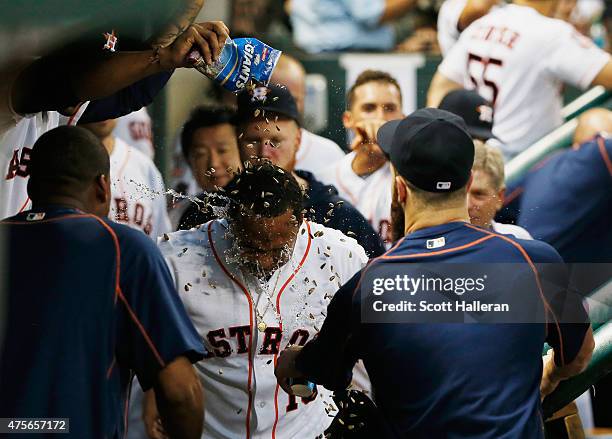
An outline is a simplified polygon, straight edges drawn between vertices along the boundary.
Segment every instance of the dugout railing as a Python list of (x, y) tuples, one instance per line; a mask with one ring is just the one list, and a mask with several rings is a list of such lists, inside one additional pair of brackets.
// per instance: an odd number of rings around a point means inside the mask
[(573, 137), (577, 124), (577, 116), (589, 109), (595, 107), (604, 107), (612, 110), (612, 93), (606, 90), (602, 87), (598, 86), (591, 89), (564, 107), (562, 111), (563, 116), (566, 121), (563, 125), (548, 134), (511, 160), (505, 167), (506, 181), (507, 186), (511, 185), (527, 173), (533, 166), (553, 153), (557, 151), (571, 146)]

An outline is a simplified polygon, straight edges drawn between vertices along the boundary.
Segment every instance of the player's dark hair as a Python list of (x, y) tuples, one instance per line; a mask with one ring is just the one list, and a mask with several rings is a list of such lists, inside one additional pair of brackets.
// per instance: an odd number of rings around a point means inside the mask
[(347, 109), (350, 110), (354, 102), (355, 94), (356, 89), (361, 86), (367, 83), (374, 82), (378, 82), (387, 83), (392, 85), (396, 87), (400, 93), (400, 101), (401, 99), (401, 90), (400, 86), (398, 82), (394, 77), (387, 73), (382, 71), (376, 70), (365, 70), (358, 76), (354, 84), (350, 88), (347, 94)]
[(28, 194), (34, 203), (39, 202), (50, 196), (67, 196), (80, 197), (96, 179), (103, 174), (109, 177), (110, 167), (109, 154), (99, 139), (89, 131), (82, 127), (62, 126), (44, 133), (34, 144), (29, 163), (30, 177), (28, 184)]
[(301, 221), (304, 198), (304, 193), (292, 174), (274, 165), (268, 159), (255, 159), (245, 162), (245, 168), (233, 178), (224, 189), (230, 200), (228, 213), (230, 217), (235, 219), (244, 216), (254, 214), (269, 218), (277, 217), (291, 210), (298, 221)]
[(189, 156), (195, 131), (200, 128), (205, 128), (223, 124), (229, 124), (235, 127), (235, 109), (229, 106), (211, 105), (203, 105), (195, 108), (191, 113), (189, 118), (184, 125), (181, 134), (181, 146), (183, 154), (186, 160), (189, 160)]

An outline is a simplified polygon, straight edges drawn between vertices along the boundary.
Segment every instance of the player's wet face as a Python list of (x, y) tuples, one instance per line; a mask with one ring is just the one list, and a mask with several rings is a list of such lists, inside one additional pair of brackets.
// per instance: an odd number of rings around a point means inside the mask
[(240, 158), (235, 129), (231, 124), (226, 123), (209, 127), (203, 127), (195, 130), (189, 152), (189, 163), (196, 181), (204, 191), (216, 191), (215, 186), (223, 187), (233, 178), (233, 174), (240, 168)]
[(295, 219), (293, 211), (289, 210), (282, 215), (271, 218), (247, 216), (241, 218), (235, 226), (237, 230), (235, 236), (237, 247), (241, 261), (248, 270), (255, 274), (268, 275), (288, 261), (293, 251), (299, 228), (299, 221)]
[(287, 171), (293, 171), (301, 138), (301, 133), (299, 127), (295, 121), (286, 119), (278, 119), (274, 116), (264, 117), (260, 116), (242, 125), (240, 129), (242, 136), (239, 140), (240, 152), (242, 161), (246, 161), (254, 157), (261, 157), (269, 159), (273, 164)]
[(468, 192), (468, 209), (471, 223), (481, 227), (490, 228), (494, 217), (498, 210), (501, 209), (503, 201), (503, 190), (498, 190), (494, 185), (490, 175), (482, 170), (473, 170), (473, 180)]
[(403, 116), (401, 105), (401, 93), (395, 85), (381, 81), (373, 81), (363, 84), (355, 89), (352, 105), (348, 112), (351, 113), (352, 123), (356, 123), (366, 120), (383, 120), (388, 121), (402, 118)]

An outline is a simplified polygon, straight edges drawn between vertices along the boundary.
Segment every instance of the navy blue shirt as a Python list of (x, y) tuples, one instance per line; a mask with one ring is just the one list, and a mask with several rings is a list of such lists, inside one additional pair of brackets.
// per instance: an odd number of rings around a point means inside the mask
[[(311, 380), (334, 390), (343, 388), (350, 382), (352, 366), (359, 357), (363, 360), (371, 380), (377, 404), (390, 427), (397, 437), (424, 438), (470, 438), (489, 439), (543, 438), (539, 387), (542, 371), (541, 355), (543, 343), (547, 340), (555, 349), (556, 359), (563, 357), (563, 362), (571, 362), (579, 350), (589, 325), (544, 323), (514, 324), (462, 324), (444, 323), (404, 324), (361, 324), (361, 277), (359, 273), (338, 291), (329, 305), (326, 319), (318, 337), (306, 345), (296, 360), (296, 366)], [(402, 274), (409, 273), (410, 262), (455, 263), (562, 263), (557, 251), (544, 242), (521, 240), (487, 231), (463, 222), (453, 222), (416, 231), (408, 235), (382, 257), (375, 260), (370, 264), (390, 264), (401, 262)], [(427, 241), (444, 237), (445, 243), (441, 248), (428, 249)], [(578, 313), (587, 321), (586, 312), (579, 304)]]
[(553, 157), (534, 171), (529, 173), (523, 184), (519, 207), (518, 224), (528, 230), (534, 238), (544, 240), (556, 248), (566, 262), (612, 262), (612, 227), (610, 227), (612, 215), (612, 140), (598, 137), (591, 141), (583, 144), (578, 148), (565, 151)]
[(143, 389), (147, 390), (153, 385), (160, 370), (180, 355), (187, 356), (193, 363), (204, 357), (205, 351), (202, 341), (189, 319), (174, 287), (167, 265), (154, 243), (142, 233), (125, 226), (71, 209), (50, 208), (25, 212), (1, 222), (0, 229), (8, 240), (8, 282), (7, 325), (0, 363), (0, 417), (55, 417), (70, 418), (70, 438), (119, 438), (123, 436), (128, 384), (135, 373)]

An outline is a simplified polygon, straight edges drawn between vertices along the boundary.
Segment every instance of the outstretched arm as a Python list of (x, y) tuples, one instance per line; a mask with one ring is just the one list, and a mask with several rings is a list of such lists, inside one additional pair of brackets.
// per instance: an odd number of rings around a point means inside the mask
[(438, 70), (432, 79), (428, 92), (427, 99), (427, 107), (437, 107), (445, 96), (451, 91), (462, 88), (462, 85), (448, 78), (442, 74)]
[(180, 67), (189, 67), (187, 55), (193, 46), (198, 47), (207, 62), (218, 56), (229, 32), (226, 26), (220, 21), (192, 25), (168, 47), (143, 51), (97, 55), (84, 60), (85, 55), (76, 53), (52, 55), (41, 58), (26, 67), (16, 80), (11, 91), (11, 99), (13, 110), (19, 114), (27, 114), (47, 110), (61, 110), (87, 100), (103, 98), (129, 86), (135, 82), (154, 74)]

